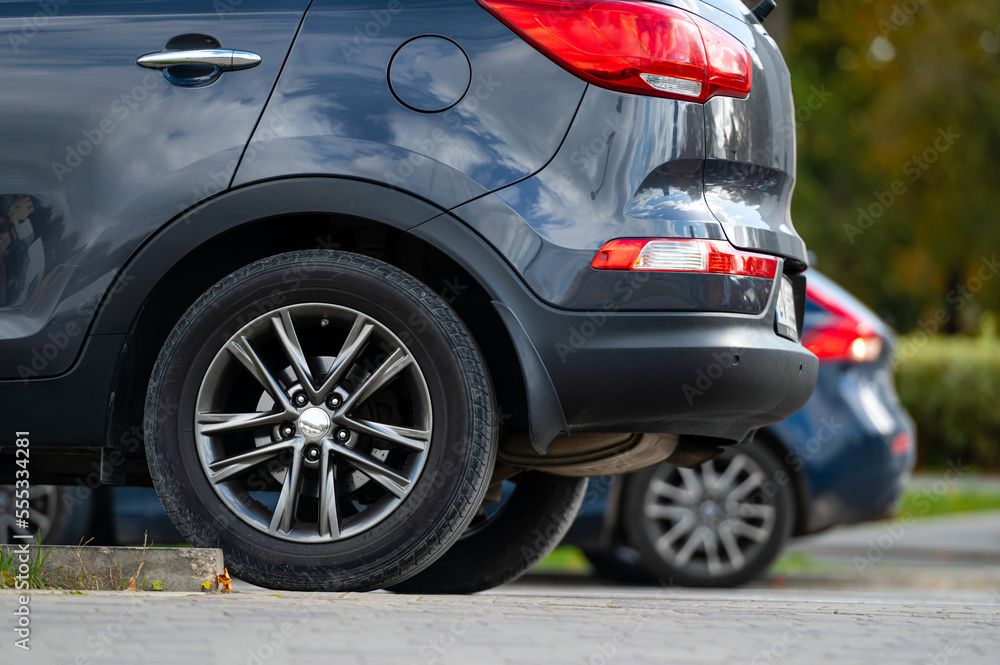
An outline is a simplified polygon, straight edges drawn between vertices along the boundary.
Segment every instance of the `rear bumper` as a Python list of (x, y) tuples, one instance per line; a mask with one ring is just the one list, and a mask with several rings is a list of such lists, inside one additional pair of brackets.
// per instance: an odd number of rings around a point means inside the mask
[(517, 352), (525, 384), (532, 443), (542, 452), (557, 435), (588, 432), (637, 432), (705, 436), (737, 442), (754, 430), (792, 415), (808, 400), (817, 379), (818, 359), (800, 345), (775, 333), (776, 298), (770, 297), (759, 314), (694, 311), (637, 312), (617, 310), (612, 302), (607, 308), (576, 312), (551, 306), (531, 291), (512, 266), (496, 259), (495, 251), (486, 241), (449, 215), (442, 215), (409, 231), (459, 260), (465, 269), (489, 292)]
[(699, 435), (739, 441), (754, 429), (789, 417), (806, 402), (815, 384), (818, 364), (815, 357), (798, 344), (780, 337), (773, 330), (773, 316), (691, 313), (582, 313), (558, 311), (538, 306), (516, 312), (550, 377), (570, 432), (627, 431)]

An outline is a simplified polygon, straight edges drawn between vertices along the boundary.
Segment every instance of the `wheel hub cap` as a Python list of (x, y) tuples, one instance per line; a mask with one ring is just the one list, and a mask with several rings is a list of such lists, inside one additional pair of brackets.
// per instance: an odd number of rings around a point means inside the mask
[(719, 514), (720, 510), (718, 504), (713, 501), (707, 501), (702, 504), (700, 511), (702, 518), (707, 521), (710, 521), (716, 518)]
[(298, 419), (298, 428), (301, 433), (308, 438), (313, 439), (319, 439), (327, 434), (331, 428), (332, 422), (328, 413), (320, 408), (314, 407), (309, 408), (302, 412)]

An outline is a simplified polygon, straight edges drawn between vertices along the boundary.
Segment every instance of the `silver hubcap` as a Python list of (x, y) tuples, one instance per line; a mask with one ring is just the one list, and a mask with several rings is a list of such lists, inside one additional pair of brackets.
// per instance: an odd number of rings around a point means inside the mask
[(694, 470), (662, 465), (655, 473), (647, 489), (644, 504), (646, 527), (657, 551), (666, 562), (679, 569), (696, 569), (711, 576), (720, 576), (735, 572), (747, 566), (764, 547), (774, 533), (776, 518), (775, 498), (762, 491), (767, 478), (761, 466), (743, 453), (730, 454), (704, 463)]
[(332, 422), (330, 415), (321, 408), (308, 408), (298, 417), (298, 429), (301, 434), (308, 439), (313, 440), (317, 440), (323, 437), (329, 432)]
[(423, 375), (406, 346), (386, 327), (361, 312), (335, 305), (312, 303), (285, 307), (256, 318), (231, 337), (210, 364), (199, 390), (195, 428), (198, 451), (205, 473), (219, 497), (244, 522), (275, 537), (301, 542), (328, 542), (352, 536), (369, 529), (395, 511), (412, 490), (425, 463), (432, 430), (430, 396)]

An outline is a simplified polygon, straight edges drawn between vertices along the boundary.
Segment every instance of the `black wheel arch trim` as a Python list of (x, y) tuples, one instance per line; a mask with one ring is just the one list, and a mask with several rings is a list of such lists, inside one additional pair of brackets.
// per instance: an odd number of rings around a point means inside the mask
[(534, 345), (513, 311), (506, 305), (497, 301), (492, 302), (504, 323), (512, 340), (519, 359), (528, 397), (528, 410), (529, 434), (532, 444), (539, 453), (544, 455), (547, 451), (548, 446), (555, 437), (568, 434), (568, 428), (561, 404), (550, 377)]
[[(115, 334), (129, 331), (152, 289), (180, 259), (210, 240), (241, 226), (269, 218), (312, 213), (343, 215), (370, 220), (405, 231), (441, 213), (441, 209), (404, 191), (357, 179), (322, 177), (304, 177), (265, 181), (231, 190), (179, 215), (150, 238), (132, 255), (111, 286), (94, 319), (90, 334)], [(147, 285), (145, 289), (130, 288), (132, 284)]]

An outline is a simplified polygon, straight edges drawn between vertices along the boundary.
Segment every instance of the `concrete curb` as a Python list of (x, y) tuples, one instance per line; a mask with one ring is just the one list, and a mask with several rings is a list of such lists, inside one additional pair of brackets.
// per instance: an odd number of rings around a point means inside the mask
[[(224, 572), (223, 555), (221, 549), (165, 548), (79, 546), (43, 546), (42, 556), (48, 555), (44, 569), (53, 573), (53, 582), (63, 581), (70, 587), (81, 577), (98, 581), (104, 589), (114, 589), (118, 581), (128, 581), (130, 577), (137, 577), (136, 584), (141, 590), (145, 579), (145, 590), (152, 590), (155, 582), (162, 582), (162, 591), (191, 592), (205, 592), (204, 582), (209, 582), (208, 590), (216, 590), (218, 576)], [(23, 549), (17, 545), (2, 544), (0, 548), (6, 556), (13, 554), (18, 555), (26, 551), (33, 561), (37, 555), (37, 544)]]

